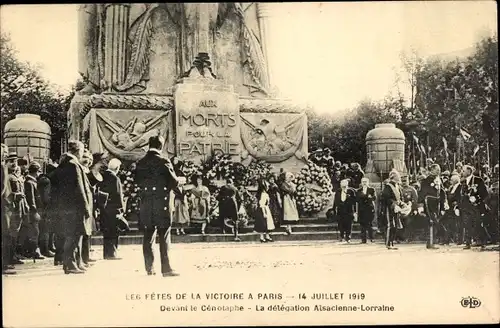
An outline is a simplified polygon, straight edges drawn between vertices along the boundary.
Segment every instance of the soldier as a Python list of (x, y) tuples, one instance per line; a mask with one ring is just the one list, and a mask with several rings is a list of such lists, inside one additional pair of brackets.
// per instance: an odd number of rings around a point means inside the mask
[(34, 259), (45, 259), (40, 253), (40, 250), (38, 246), (38, 241), (40, 233), (39, 224), (41, 220), (40, 212), (42, 208), (41, 198), (38, 189), (38, 183), (37, 179), (41, 171), (41, 165), (37, 162), (31, 162), (28, 167), (28, 174), (24, 183), (25, 194), (28, 207), (26, 226), (28, 235), (26, 248), (32, 255)]
[(440, 176), (441, 172), (440, 166), (437, 164), (432, 164), (429, 169), (429, 174), (425, 179), (421, 181), (421, 189), (419, 192), (419, 201), (418, 213), (427, 216), (429, 227), (429, 237), (426, 245), (427, 249), (434, 249), (438, 248), (434, 244), (435, 233), (437, 232), (435, 229), (444, 213), (449, 207), (446, 200), (446, 196)]
[(369, 186), (369, 178), (362, 178), (361, 183), (361, 187), (356, 191), (358, 219), (360, 223), (361, 229), (361, 233), (362, 243), (367, 243), (367, 232), (369, 238), (371, 242), (374, 242), (373, 235), (372, 223), (374, 219), (375, 213), (375, 208), (376, 194), (375, 189)]
[(334, 198), (333, 209), (335, 214), (338, 219), (338, 225), (340, 232), (340, 239), (341, 243), (345, 238), (346, 243), (350, 243), (350, 238), (352, 227), (352, 222), (354, 218), (355, 209), (356, 205), (356, 194), (354, 190), (348, 187), (349, 181), (348, 179), (345, 179), (340, 182), (341, 189), (335, 193)]
[(401, 182), (402, 200), (406, 205), (411, 207), (411, 212), (407, 215), (401, 217), (403, 228), (400, 234), (395, 237), (404, 240), (411, 241), (413, 236), (413, 231), (415, 227), (415, 220), (417, 216), (418, 206), (418, 192), (414, 187), (409, 184), (409, 179), (408, 175), (404, 175)]
[(16, 273), (15, 271), (11, 271), (16, 268), (10, 264), (11, 260), (11, 249), (10, 226), (10, 204), (12, 201), (12, 194), (10, 189), (10, 185), (8, 177), (8, 170), (4, 163), (4, 146), (2, 143), (1, 168), (0, 175), (1, 201), (1, 205), (0, 212), (2, 223), (1, 221), (2, 233), (2, 274), (11, 275)]
[(474, 237), (475, 241), (474, 246), (484, 247), (488, 233), (483, 221), (486, 214), (487, 208), (486, 202), (488, 195), (488, 191), (483, 180), (479, 177), (473, 175), (474, 168), (469, 165), (465, 165), (462, 171), (462, 175), (464, 179), (462, 182), (461, 209), (465, 225), (465, 245), (464, 249), (470, 249), (472, 245), (472, 240)]
[(171, 190), (179, 185), (179, 181), (176, 175), (172, 164), (169, 159), (161, 156), (161, 150), (164, 144), (163, 138), (159, 137), (150, 137), (148, 144), (149, 149), (145, 156), (137, 162), (134, 180), (140, 190), (140, 208), (139, 213), (141, 225), (143, 225), (144, 232), (143, 245), (143, 252), (145, 264), (145, 268), (148, 275), (155, 275), (153, 268), (154, 261), (153, 248), (156, 232), (158, 232), (160, 245), (161, 270), (164, 277), (179, 275), (173, 271), (169, 259), (169, 252), (171, 236), (171, 218), (169, 206), (169, 199)]
[(13, 152), (6, 157), (6, 162), (8, 170), (10, 187), (12, 195), (12, 201), (10, 204), (10, 224), (11, 250), (10, 264), (23, 264), (22, 247), (18, 243), (21, 227), (24, 219), (28, 211), (24, 191), (24, 184), (20, 176), (15, 173), (19, 170), (18, 164), (18, 158), (17, 153)]
[(389, 181), (384, 184), (381, 196), (381, 217), (386, 219), (385, 225), (387, 229), (385, 243), (388, 250), (396, 250), (394, 243), (397, 229), (401, 229), (402, 227), (400, 215), (403, 209), (402, 196), (402, 192), (400, 186), (401, 178), (399, 172), (392, 170), (389, 174)]

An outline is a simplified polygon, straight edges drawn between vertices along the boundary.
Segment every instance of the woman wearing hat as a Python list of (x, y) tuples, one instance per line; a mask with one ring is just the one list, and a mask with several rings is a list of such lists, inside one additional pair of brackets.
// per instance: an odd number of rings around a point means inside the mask
[(210, 198), (210, 193), (209, 188), (203, 185), (203, 179), (201, 175), (194, 175), (192, 178), (192, 182), (195, 186), (191, 191), (191, 222), (196, 225), (201, 225), (201, 232), (204, 236), (206, 226), (209, 222)]
[(172, 222), (172, 226), (176, 228), (176, 234), (179, 235), (181, 234), (184, 235), (186, 234), (184, 230), (185, 227), (189, 226), (190, 220), (189, 212), (188, 193), (184, 185), (186, 183), (180, 183), (177, 187), (173, 189), (174, 201)]
[(272, 242), (273, 240), (270, 236), (270, 232), (275, 229), (272, 215), (269, 207), (270, 201), (269, 194), (267, 193), (269, 188), (269, 184), (265, 180), (261, 179), (258, 184), (257, 196), (258, 207), (255, 213), (255, 223), (254, 230), (260, 234), (260, 242)]
[(283, 212), (282, 201), (280, 193), (280, 189), (276, 181), (277, 179), (275, 175), (271, 174), (268, 178), (269, 188), (268, 186), (269, 201), (269, 205), (273, 219), (274, 219), (274, 223), (276, 227), (280, 227), (281, 223), (283, 219)]
[(296, 186), (293, 182), (294, 177), (291, 172), (284, 172), (284, 180), (281, 184), (280, 188), (283, 196), (283, 223), (286, 224), (286, 231), (289, 236), (292, 232), (291, 224), (296, 224), (299, 220), (299, 216), (296, 203)]
[[(93, 193), (93, 214), (91, 218), (92, 230), (92, 234), (98, 231), (97, 221), (99, 223), (101, 214), (104, 210), (106, 195), (101, 192), (100, 185), (103, 180), (102, 172), (106, 167), (106, 153), (96, 153), (92, 154), (87, 151), (84, 154), (83, 164), (88, 167), (87, 177)], [(85, 265), (87, 265), (91, 262), (95, 262), (96, 261), (90, 258), (91, 236), (84, 236), (82, 250), (82, 259)]]

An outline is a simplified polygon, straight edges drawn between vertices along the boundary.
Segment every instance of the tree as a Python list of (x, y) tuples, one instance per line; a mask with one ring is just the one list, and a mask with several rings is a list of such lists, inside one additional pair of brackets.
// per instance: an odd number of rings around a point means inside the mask
[(52, 130), (51, 153), (51, 158), (59, 158), (60, 154), (60, 140), (65, 137), (67, 117), (66, 114), (69, 104), (74, 92), (66, 95), (56, 91), (49, 83), (42, 78), (39, 72), (39, 68), (18, 60), (17, 56), (17, 52), (13, 46), (9, 35), (1, 32), (0, 37), (0, 58), (1, 116), (1, 138), (3, 142), (3, 132), (6, 123), (20, 113), (31, 113), (40, 115), (41, 119), (48, 123)]

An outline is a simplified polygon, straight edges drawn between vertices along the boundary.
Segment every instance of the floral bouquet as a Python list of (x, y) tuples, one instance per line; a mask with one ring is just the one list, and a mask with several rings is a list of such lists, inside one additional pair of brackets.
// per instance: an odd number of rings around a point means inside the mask
[(297, 186), (297, 195), (296, 200), (298, 209), (301, 214), (308, 215), (319, 212), (326, 206), (333, 195), (333, 188), (326, 168), (320, 166), (308, 160), (308, 164), (296, 175), (294, 182)]

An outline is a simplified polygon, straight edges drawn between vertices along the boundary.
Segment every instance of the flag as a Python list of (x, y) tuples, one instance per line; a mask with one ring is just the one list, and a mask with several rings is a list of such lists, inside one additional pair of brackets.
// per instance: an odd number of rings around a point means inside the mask
[(448, 146), (447, 141), (444, 136), (442, 139), (443, 140), (443, 144), (445, 152), (447, 152)]
[(466, 131), (462, 128), (460, 128), (460, 133), (462, 137), (465, 141), (469, 141), (467, 140), (471, 139), (471, 135)]
[(476, 145), (474, 149), (473, 156), (474, 157), (477, 153), (479, 151), (480, 147), (479, 145)]
[(418, 145), (419, 144), (419, 140), (415, 134), (413, 134), (413, 137), (415, 141), (417, 144)]
[(426, 151), (424, 146), (422, 145), (420, 145), (420, 148), (423, 154), (426, 155)]

